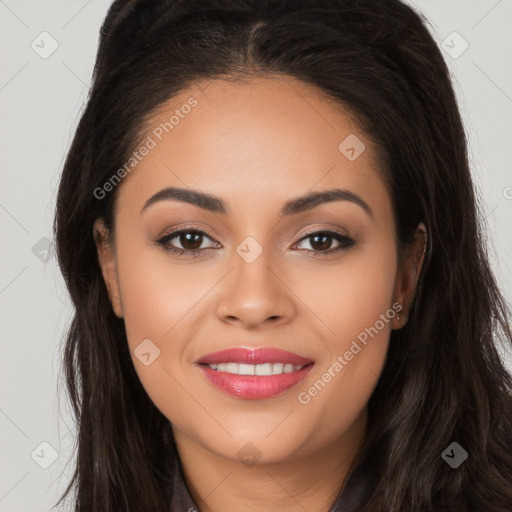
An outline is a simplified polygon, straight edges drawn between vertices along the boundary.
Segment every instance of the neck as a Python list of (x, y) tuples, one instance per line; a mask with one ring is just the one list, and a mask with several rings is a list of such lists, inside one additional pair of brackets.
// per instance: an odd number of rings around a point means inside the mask
[[(318, 512), (329, 512), (346, 480), (352, 465), (364, 441), (367, 417), (365, 410), (343, 434), (322, 446), (316, 446), (308, 452), (299, 449), (287, 459), (270, 463), (247, 464), (239, 460), (221, 456), (199, 444), (173, 425), (173, 430), (187, 486), (193, 499), (202, 512), (237, 512), (241, 510), (250, 512), (282, 510), (302, 512), (306, 510), (314, 510)], [(312, 447), (315, 440), (311, 440)]]

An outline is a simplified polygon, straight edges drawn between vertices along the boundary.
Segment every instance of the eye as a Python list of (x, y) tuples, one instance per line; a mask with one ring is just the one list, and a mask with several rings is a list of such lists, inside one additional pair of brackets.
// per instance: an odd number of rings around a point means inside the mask
[[(201, 248), (202, 245), (205, 239), (213, 240), (204, 231), (188, 228), (183, 228), (183, 229), (170, 233), (157, 240), (156, 244), (162, 247), (166, 250), (179, 255), (199, 256), (201, 252), (212, 247)], [(170, 242), (176, 238), (176, 243), (180, 244), (182, 247), (177, 247)], [(220, 245), (214, 240), (214, 246)]]
[[(312, 251), (315, 256), (319, 256), (328, 255), (339, 251), (346, 250), (355, 245), (355, 241), (346, 235), (337, 232), (324, 230), (322, 231), (315, 231), (307, 233), (296, 245), (303, 241), (308, 241), (311, 248), (302, 249), (305, 250)], [(337, 241), (339, 245), (333, 249), (331, 248), (333, 239)]]
[[(207, 235), (204, 231), (191, 228), (183, 228), (166, 235), (157, 240), (156, 244), (165, 250), (180, 256), (187, 256), (196, 257), (200, 256), (202, 252), (212, 248), (218, 248), (220, 244)], [(339, 251), (346, 250), (355, 245), (355, 241), (346, 235), (333, 231), (323, 230), (306, 233), (294, 246), (295, 247), (304, 241), (308, 241), (311, 248), (305, 248), (299, 249), (312, 252), (314, 256), (322, 256), (331, 254)], [(211, 240), (213, 245), (206, 247), (201, 247), (206, 239)], [(333, 240), (337, 241), (338, 246), (332, 249)], [(182, 247), (176, 247), (176, 243)], [(176, 239), (174, 243), (170, 242)]]

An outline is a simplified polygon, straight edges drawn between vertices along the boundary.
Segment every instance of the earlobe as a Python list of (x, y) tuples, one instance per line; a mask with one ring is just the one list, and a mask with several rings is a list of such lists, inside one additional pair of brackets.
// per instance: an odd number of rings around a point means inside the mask
[(427, 230), (424, 223), (420, 223), (416, 229), (413, 245), (408, 249), (398, 273), (395, 284), (394, 301), (400, 303), (402, 307), (400, 314), (395, 317), (393, 324), (393, 329), (399, 329), (407, 323), (408, 314), (415, 295), (417, 283), (422, 269), (427, 246)]
[(102, 274), (114, 312), (119, 318), (123, 318), (122, 304), (121, 300), (118, 280), (117, 276), (116, 257), (112, 243), (109, 238), (109, 232), (102, 219), (97, 219), (94, 224), (93, 229), (93, 234), (97, 250), (98, 260)]

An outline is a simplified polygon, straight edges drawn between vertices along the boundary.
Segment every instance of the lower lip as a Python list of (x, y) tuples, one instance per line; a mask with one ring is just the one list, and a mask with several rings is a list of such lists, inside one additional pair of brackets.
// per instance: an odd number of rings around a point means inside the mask
[(295, 386), (303, 381), (314, 365), (311, 363), (299, 370), (289, 373), (285, 373), (277, 375), (263, 376), (238, 375), (211, 369), (208, 365), (199, 365), (207, 379), (215, 386), (221, 390), (235, 397), (249, 399), (266, 399), (277, 395)]

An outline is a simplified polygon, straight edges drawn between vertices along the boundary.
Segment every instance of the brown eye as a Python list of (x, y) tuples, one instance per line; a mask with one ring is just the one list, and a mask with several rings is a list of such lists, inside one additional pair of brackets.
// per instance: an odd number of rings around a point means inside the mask
[[(341, 250), (345, 250), (355, 245), (355, 241), (349, 237), (336, 232), (328, 231), (317, 231), (315, 232), (309, 233), (301, 239), (298, 243), (305, 241), (309, 241), (310, 248), (306, 248), (302, 250), (308, 250), (320, 255), (330, 254)], [(332, 249), (333, 241), (334, 240), (338, 241), (338, 246)]]
[[(156, 241), (157, 245), (161, 246), (166, 250), (182, 255), (197, 255), (206, 250), (212, 248), (212, 246), (200, 248), (205, 239), (214, 240), (201, 230), (191, 229), (183, 229), (166, 235), (158, 240)], [(171, 243), (174, 239), (176, 242)], [(212, 245), (215, 246), (216, 242)]]
[(178, 235), (178, 239), (183, 248), (187, 250), (195, 250), (201, 247), (203, 236), (200, 232), (185, 232)]
[(310, 244), (313, 249), (321, 251), (327, 250), (331, 248), (333, 238), (327, 235), (322, 234), (322, 235), (319, 234), (310, 236)]

